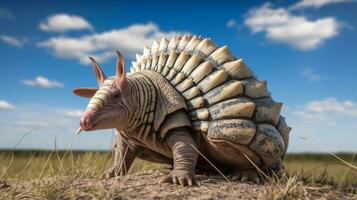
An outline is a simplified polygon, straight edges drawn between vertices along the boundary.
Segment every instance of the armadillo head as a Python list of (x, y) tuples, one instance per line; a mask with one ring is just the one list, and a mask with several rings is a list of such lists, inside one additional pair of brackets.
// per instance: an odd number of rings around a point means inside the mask
[(120, 52), (116, 51), (118, 59), (117, 57), (116, 75), (112, 77), (107, 78), (101, 68), (91, 56), (89, 58), (93, 64), (95, 74), (99, 87), (100, 88), (76, 88), (72, 91), (77, 95), (83, 97), (90, 98), (89, 102), (86, 109), (82, 115), (80, 119), (80, 127), (76, 134), (78, 134), (83, 130), (88, 131), (113, 128), (121, 129), (126, 122), (125, 120), (128, 119), (125, 103), (125, 96), (128, 91), (128, 84), (126, 79), (125, 66), (124, 60)]

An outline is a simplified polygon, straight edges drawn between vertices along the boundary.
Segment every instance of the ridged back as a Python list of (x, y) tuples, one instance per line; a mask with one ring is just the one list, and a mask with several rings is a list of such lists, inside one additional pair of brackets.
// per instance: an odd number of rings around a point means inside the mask
[(242, 145), (247, 145), (252, 149), (259, 152), (259, 140), (265, 140), (270, 137), (283, 140), (282, 155), (284, 155), (288, 144), (288, 134), (290, 130), (284, 119), (280, 114), (282, 103), (276, 102), (272, 100), (271, 95), (267, 88), (267, 82), (258, 80), (254, 74), (247, 66), (241, 58), (237, 59), (232, 55), (230, 50), (227, 46), (217, 47), (210, 39), (187, 35), (182, 36), (174, 36), (170, 41), (164, 38), (159, 42), (155, 41), (151, 48), (144, 47), (143, 55), (137, 55), (137, 60), (134, 62), (130, 71), (133, 73), (143, 70), (152, 70), (159, 73), (169, 81), (184, 98), (187, 104), (190, 117), (195, 130), (206, 133), (211, 137), (227, 139)]

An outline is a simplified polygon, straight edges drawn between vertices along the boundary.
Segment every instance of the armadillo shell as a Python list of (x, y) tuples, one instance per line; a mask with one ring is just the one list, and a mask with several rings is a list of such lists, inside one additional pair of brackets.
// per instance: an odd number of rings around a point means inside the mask
[[(169, 69), (171, 69), (173, 67), (178, 56), (178, 53), (174, 51), (172, 51), (169, 53), (169, 57), (168, 58), (165, 66)], [(165, 75), (163, 74), (165, 77), (166, 75), (165, 73)]]
[(185, 79), (185, 80), (181, 82), (181, 83), (176, 86), (176, 89), (181, 93), (182, 93), (188, 89), (195, 84), (193, 82), (191, 79)]
[(158, 63), (158, 67), (157, 70), (160, 74), (161, 73), (163, 69), (168, 58), (168, 54), (166, 54), (163, 52), (161, 52)]
[(260, 81), (243, 61), (243, 59), (235, 59), (227, 45), (219, 48), (209, 39), (195, 36), (186, 35), (182, 37), (175, 36), (170, 40), (162, 39), (160, 43), (155, 42), (152, 49), (145, 47), (142, 56), (137, 54), (137, 59), (132, 68), (133, 73), (146, 69), (154, 71), (163, 75), (185, 100), (188, 108), (188, 115), (192, 122), (192, 128), (197, 131), (205, 133), (212, 138), (226, 140), (245, 146), (259, 155), (267, 167), (279, 162), (287, 148), (290, 129), (287, 125), (285, 119), (280, 115), (282, 104), (272, 100), (266, 81)]
[(247, 98), (241, 97), (242, 98), (238, 98), (230, 99), (214, 105), (209, 108), (209, 112), (213, 120), (222, 119), (246, 118), (251, 118), (253, 114), (255, 108), (255, 104), (251, 100)]
[(269, 124), (258, 124), (257, 127), (257, 132), (254, 138), (250, 144), (249, 145), (250, 149), (259, 154), (267, 167), (271, 166), (275, 164), (277, 160), (279, 160), (283, 153), (285, 149), (284, 143), (283, 139), (275, 127)]
[(195, 86), (196, 87), (193, 87), (183, 93), (182, 94), (186, 101), (191, 100), (191, 99), (196, 97), (200, 95), (201, 93), (200, 89), (199, 88)]
[(224, 70), (218, 70), (209, 75), (207, 77), (197, 84), (197, 85), (201, 90), (203, 93), (207, 93), (209, 91), (227, 80), (227, 76)]
[(159, 46), (160, 45), (158, 41), (155, 40), (151, 48), (151, 55), (157, 55), (158, 54)]
[(278, 123), (280, 116), (281, 109), (282, 107), (282, 103), (278, 103), (273, 101), (270, 97), (265, 97), (267, 98), (263, 98), (255, 100), (254, 101), (255, 105), (256, 103), (256, 110), (254, 118), (255, 121), (259, 123), (269, 123), (275, 125)]
[(191, 39), (192, 37), (188, 35), (184, 35), (179, 42), (177, 46), (176, 51), (181, 52), (183, 51), (188, 43)]
[(175, 51), (176, 51), (177, 46), (180, 41), (181, 37), (177, 35), (173, 37), (169, 42), (167, 49), (168, 52)]
[(177, 72), (181, 71), (182, 68), (186, 62), (190, 57), (190, 55), (189, 54), (185, 52), (181, 52), (176, 61), (173, 67), (173, 69)]
[(193, 55), (196, 55), (204, 59), (206, 59), (213, 51), (217, 49), (216, 45), (210, 40), (206, 38), (206, 39), (203, 40), (198, 44), (193, 52)]
[(202, 97), (198, 97), (196, 98), (195, 98), (187, 102), (187, 103), (189, 110), (197, 109), (200, 108), (204, 107), (205, 103), (204, 98)]
[(213, 89), (204, 95), (204, 97), (210, 106), (211, 105), (212, 105), (223, 100), (224, 100), (236, 97), (237, 95), (241, 95), (243, 92), (243, 86), (241, 82), (239, 81), (229, 81)]
[(166, 75), (166, 79), (170, 81), (177, 75), (177, 71), (172, 68), (169, 72), (167, 76)]
[(179, 72), (174, 79), (171, 80), (171, 84), (174, 86), (175, 86), (186, 78), (182, 72)]
[(212, 72), (214, 70), (213, 67), (211, 63), (206, 61), (197, 67), (189, 76), (189, 78), (193, 80), (193, 82), (197, 84), (199, 82)]
[(281, 135), (283, 139), (285, 147), (285, 152), (284, 150), (283, 157), (286, 153), (286, 151), (288, 147), (289, 139), (289, 134), (291, 130), (291, 127), (288, 126), (284, 117), (282, 116), (281, 115), (279, 121), (277, 125), (277, 129)]
[(200, 109), (194, 110), (189, 113), (189, 116), (190, 114), (192, 120), (208, 120), (209, 118), (209, 112), (207, 108), (202, 108)]
[(227, 62), (223, 64), (218, 68), (223, 69), (224, 69), (229, 76), (234, 79), (238, 79), (238, 80), (250, 78), (255, 78), (255, 76), (253, 73), (246, 65), (243, 61), (243, 59), (239, 59), (233, 61)]
[[(195, 55), (194, 55), (190, 57), (188, 61), (187, 61), (183, 67), (182, 71), (185, 75), (186, 77), (199, 65), (202, 60), (201, 58)], [(210, 64), (209, 62), (206, 63)]]
[(234, 58), (229, 49), (228, 46), (222, 46), (224, 47), (219, 48), (212, 53), (207, 59), (208, 60), (216, 67), (218, 67), (222, 64), (229, 61), (232, 61)]
[(184, 51), (185, 51), (192, 55), (193, 52), (196, 47), (202, 40), (200, 37), (194, 36), (193, 36), (191, 40), (190, 40), (186, 46)]
[(159, 51), (162, 52), (166, 52), (167, 50), (167, 49), (169, 42), (166, 38), (162, 38), (162, 39), (159, 46)]
[(245, 79), (247, 80), (243, 80), (242, 82), (245, 88), (245, 95), (251, 98), (258, 98), (270, 96), (270, 95), (267, 89), (267, 82), (265, 81), (259, 81), (255, 79)]
[(208, 130), (208, 135), (210, 138), (219, 139), (224, 139), (232, 141), (240, 144), (244, 144), (246, 145), (250, 143), (254, 136), (256, 131), (256, 127), (254, 123), (253, 122), (249, 120), (233, 119), (229, 119), (225, 120), (217, 120), (210, 122)]
[(197, 121), (193, 121), (192, 124), (194, 129), (201, 132), (205, 132), (205, 134), (208, 130), (209, 126), (209, 121), (205, 121), (199, 120)]
[(157, 67), (158, 69), (158, 65), (159, 57), (161, 56), (157, 55), (153, 55), (153, 57), (150, 69), (156, 71), (158, 71)]

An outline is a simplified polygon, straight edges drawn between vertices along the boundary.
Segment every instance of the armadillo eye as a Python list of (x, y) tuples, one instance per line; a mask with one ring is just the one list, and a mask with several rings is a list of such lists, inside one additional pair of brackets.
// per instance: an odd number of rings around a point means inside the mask
[(120, 97), (119, 96), (119, 93), (117, 93), (113, 96), (116, 98)]

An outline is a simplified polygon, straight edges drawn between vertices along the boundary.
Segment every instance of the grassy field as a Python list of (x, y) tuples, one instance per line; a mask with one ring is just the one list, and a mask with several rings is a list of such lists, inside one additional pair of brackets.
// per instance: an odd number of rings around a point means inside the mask
[[(112, 153), (106, 152), (66, 152), (62, 151), (58, 152), (54, 151), (0, 151), (0, 181), (12, 180), (18, 181), (41, 180), (47, 177), (55, 177), (60, 180), (63, 177), (74, 177), (77, 179), (84, 179), (97, 178), (108, 168), (112, 165)], [(290, 154), (285, 158), (284, 165), (289, 178), (294, 177), (294, 180), (307, 185), (315, 185), (324, 186), (352, 194), (356, 194), (357, 182), (357, 171), (348, 167), (331, 155), (327, 154)], [(132, 173), (144, 170), (155, 169), (163, 169), (164, 166), (139, 160), (136, 160), (130, 171)], [(356, 166), (357, 160), (353, 154), (338, 154), (337, 156), (346, 161)]]

